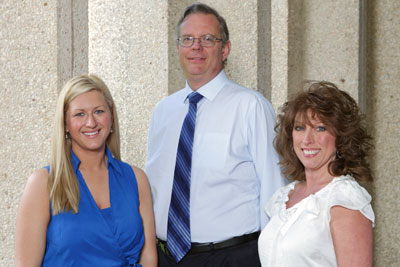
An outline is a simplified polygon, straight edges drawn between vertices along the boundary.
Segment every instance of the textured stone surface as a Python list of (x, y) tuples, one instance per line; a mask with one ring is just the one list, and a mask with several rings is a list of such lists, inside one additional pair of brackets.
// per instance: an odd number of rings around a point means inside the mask
[(272, 99), (274, 107), (278, 109), (288, 96), (301, 89), (301, 82), (305, 80), (326, 80), (336, 83), (340, 88), (349, 92), (354, 98), (358, 100), (359, 80), (359, 49), (360, 45), (359, 26), (359, 1), (353, 0), (329, 1), (322, 4), (320, 0), (309, 0), (305, 1), (299, 0), (287, 1), (271, 0), (271, 41)]
[(348, 91), (356, 100), (358, 99), (359, 73), (359, 0), (352, 0), (324, 1), (322, 5), (320, 0), (308, 0), (303, 2), (303, 29), (302, 33), (303, 37), (303, 79), (312, 80), (325, 80), (330, 81), (336, 84), (342, 89)]
[(400, 83), (400, 1), (368, 1), (368, 64), (367, 83), (368, 87), (367, 106), (368, 125), (373, 134), (375, 148), (372, 160), (375, 179), (373, 186), (374, 209), (376, 214), (375, 243), (375, 266), (400, 266), (400, 207), (399, 203), (400, 183), (400, 145), (399, 141), (400, 133), (399, 127), (400, 123), (400, 95), (399, 91)]
[(226, 20), (230, 34), (230, 39), (232, 44), (231, 48), (231, 52), (228, 58), (228, 62), (226, 67), (226, 71), (229, 77), (234, 81), (244, 86), (257, 90), (257, 43), (257, 1), (255, 0), (242, 1), (230, 0), (224, 1), (203, 1), (216, 9)]
[(145, 159), (147, 135), (147, 129), (152, 111), (157, 102), (168, 94), (168, 24), (167, 1), (148, 2), (144, 1), (98, 1), (89, 1), (89, 72), (95, 73), (104, 79), (112, 92), (117, 106), (121, 132), (121, 152), (123, 160), (143, 168)]
[(53, 114), (57, 89), (57, 18), (56, 1), (3, 1), (0, 7), (0, 122), (0, 244), (0, 266), (13, 266), (15, 217), (19, 201), (26, 179), (33, 171), (47, 164)]
[(267, 99), (271, 101), (272, 94), (271, 81), (271, 1), (270, 0), (266, 1), (257, 1), (257, 67), (257, 90), (264, 95)]
[(168, 42), (168, 93), (170, 94), (177, 91), (185, 86), (185, 78), (181, 69), (179, 61), (177, 54), (177, 36), (176, 32), (177, 28), (177, 24), (179, 20), (182, 15), (184, 8), (193, 2), (189, 0), (176, 0), (174, 1), (168, 1), (168, 35), (164, 37), (167, 38)]
[(57, 35), (58, 41), (57, 45), (58, 73), (58, 87), (60, 90), (67, 80), (77, 75), (88, 72), (88, 0), (82, 0), (78, 1), (57, 1), (57, 16), (58, 20), (57, 25)]
[(277, 111), (281, 105), (286, 100), (288, 95), (289, 79), (288, 52), (289, 54), (289, 27), (288, 23), (289, 17), (289, 6), (287, 1), (271, 0), (271, 85), (272, 89), (271, 101), (274, 107), (275, 111)]

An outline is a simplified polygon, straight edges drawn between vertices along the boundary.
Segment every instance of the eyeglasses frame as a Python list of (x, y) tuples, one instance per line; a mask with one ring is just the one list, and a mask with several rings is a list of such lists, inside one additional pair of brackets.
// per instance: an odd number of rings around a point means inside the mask
[[(192, 47), (194, 44), (196, 39), (200, 40), (199, 41), (199, 44), (203, 47), (214, 47), (217, 42), (220, 41), (225, 41), (221, 38), (218, 38), (213, 35), (209, 34), (207, 34), (196, 38), (192, 36), (188, 35), (189, 36), (182, 36), (177, 39), (179, 46), (186, 48)], [(201, 38), (206, 37), (204, 36), (209, 36), (214, 38), (215, 40), (211, 46), (204, 46), (202, 43)], [(192, 44), (188, 46), (183, 46), (181, 42), (183, 37), (191, 37), (192, 39)]]

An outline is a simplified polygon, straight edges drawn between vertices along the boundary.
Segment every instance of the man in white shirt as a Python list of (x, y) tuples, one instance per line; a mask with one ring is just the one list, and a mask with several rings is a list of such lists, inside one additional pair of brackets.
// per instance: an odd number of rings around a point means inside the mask
[[(212, 8), (203, 4), (197, 3), (187, 7), (178, 25), (178, 42), (177, 51), (186, 79), (186, 87), (162, 100), (154, 110), (149, 129), (146, 169), (153, 196), (159, 259), (159, 266), (260, 266), (257, 249), (257, 240), (259, 232), (265, 225), (268, 220), (263, 210), (265, 204), (275, 190), (285, 184), (278, 165), (279, 159), (273, 147), (275, 116), (272, 106), (262, 95), (255, 91), (241, 86), (229, 80), (222, 69), (230, 51), (229, 33), (224, 19)], [(168, 240), (169, 214), (178, 146), (182, 125), (189, 108), (188, 94), (196, 92), (204, 96), (197, 104), (191, 163), (190, 184), (190, 249), (181, 260), (173, 257), (167, 245)]]

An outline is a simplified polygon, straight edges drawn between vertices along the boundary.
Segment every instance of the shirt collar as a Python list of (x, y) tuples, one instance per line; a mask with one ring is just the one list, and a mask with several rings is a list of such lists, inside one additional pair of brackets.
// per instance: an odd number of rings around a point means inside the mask
[[(109, 150), (107, 146), (105, 150), (107, 157), (107, 167), (109, 170), (111, 165), (112, 166), (114, 170), (115, 170), (120, 173), (120, 169), (116, 166), (116, 160), (113, 156), (110, 150)], [(79, 159), (75, 154), (71, 147), (71, 162), (73, 169), (74, 173), (77, 173), (77, 171), (81, 161)]]
[(75, 154), (72, 149), (71, 147), (71, 162), (73, 169), (74, 173), (77, 173), (78, 168), (80, 164), (80, 160), (79, 159)]
[(108, 148), (107, 146), (106, 149), (106, 153), (108, 161), (107, 162), (107, 166), (109, 170), (111, 165), (112, 166), (114, 170), (121, 174), (121, 172), (120, 168), (117, 167), (117, 161), (113, 156), (111, 152)]
[[(210, 101), (214, 101), (213, 100), (223, 87), (229, 80), (226, 75), (224, 71), (225, 70), (221, 70), (219, 74), (210, 81), (195, 91), (197, 92)], [(184, 89), (185, 91), (184, 97), (184, 101), (187, 101), (187, 96), (193, 91), (190, 87), (187, 81), (186, 80), (186, 85)]]

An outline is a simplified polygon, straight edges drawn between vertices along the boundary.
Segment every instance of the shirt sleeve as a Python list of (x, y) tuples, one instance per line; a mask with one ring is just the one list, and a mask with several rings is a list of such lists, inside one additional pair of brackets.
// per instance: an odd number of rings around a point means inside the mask
[(330, 209), (334, 206), (341, 206), (353, 210), (358, 210), (367, 218), (371, 221), (374, 227), (375, 216), (371, 204), (371, 198), (370, 194), (353, 179), (347, 179), (337, 183), (333, 189), (330, 198), (329, 205), (329, 209), (328, 217), (330, 222)]
[(276, 123), (275, 117), (275, 113), (272, 106), (264, 97), (257, 93), (256, 101), (253, 107), (249, 111), (247, 120), (248, 124), (248, 130), (249, 148), (259, 182), (260, 194), (259, 201), (260, 211), (259, 209), (261, 229), (263, 229), (269, 220), (264, 210), (265, 205), (275, 191), (287, 183), (286, 179), (283, 178), (278, 164), (279, 158), (274, 148), (273, 144), (275, 136), (275, 132), (274, 128)]

